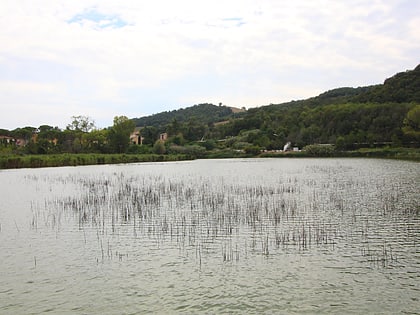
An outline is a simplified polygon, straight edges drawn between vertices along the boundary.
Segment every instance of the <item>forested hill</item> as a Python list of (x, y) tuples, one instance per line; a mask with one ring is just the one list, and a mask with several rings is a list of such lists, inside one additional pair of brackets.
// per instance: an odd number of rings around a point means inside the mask
[(358, 96), (354, 97), (353, 101), (382, 103), (389, 102), (396, 102), (400, 103), (405, 102), (415, 102), (420, 103), (420, 63), (415, 69), (399, 73), (385, 80), (384, 84), (374, 86)]
[[(279, 104), (272, 104), (251, 109), (235, 114), (230, 107), (202, 104), (183, 109), (158, 114), (133, 120), (136, 126), (144, 127), (141, 132), (146, 144), (153, 144), (160, 132), (167, 132), (176, 144), (205, 140), (220, 141), (229, 147), (239, 150), (250, 147), (269, 150), (283, 148), (284, 143), (290, 142), (299, 147), (314, 144), (335, 144), (339, 147), (349, 149), (365, 146), (387, 145), (391, 143), (395, 145), (419, 146), (420, 136), (420, 124), (418, 117), (420, 110), (420, 65), (413, 70), (399, 73), (385, 80), (383, 84), (356, 88), (348, 87), (337, 88), (308, 99)], [(215, 124), (222, 121), (226, 122), (223, 124)]]
[(298, 106), (311, 106), (350, 103), (383, 103), (394, 102), (398, 103), (409, 102), (415, 102), (420, 103), (420, 64), (413, 70), (406, 70), (408, 71), (398, 73), (391, 77), (386, 79), (383, 84), (355, 88), (351, 87), (342, 87), (327, 91), (315, 97), (313, 97), (303, 100), (287, 102), (286, 103), (270, 105), (271, 106), (275, 106), (282, 105), (283, 107)]
[(420, 112), (420, 64), (415, 69), (397, 74), (385, 80), (383, 84), (365, 87), (351, 88), (347, 87), (331, 90), (309, 99), (265, 106), (249, 109), (241, 120), (236, 120), (223, 127), (223, 136), (233, 136), (241, 134), (248, 130), (253, 132), (253, 138), (248, 137), (246, 141), (264, 148), (273, 149), (280, 147), (280, 144), (289, 141), (301, 147), (312, 143), (324, 143), (337, 144), (348, 149), (365, 145), (372, 145), (390, 143), (394, 145), (418, 145), (420, 133), (420, 122), (418, 116)]
[[(251, 110), (251, 115), (260, 109), (264, 110), (268, 107), (281, 107), (282, 109), (328, 105), (354, 103), (406, 103), (413, 102), (420, 103), (420, 64), (413, 70), (408, 70), (397, 74), (385, 80), (383, 84), (361, 87), (341, 87), (324, 92), (317, 96), (302, 100), (294, 101), (278, 104), (272, 104)], [(245, 111), (232, 110), (232, 108), (222, 105), (215, 105), (206, 103), (171, 111), (167, 111), (139, 118), (133, 118), (135, 125), (139, 127), (152, 126), (159, 129), (164, 128), (175, 120), (181, 124), (193, 119), (204, 124), (215, 123), (245, 116)]]
[(179, 123), (183, 123), (193, 119), (205, 124), (218, 122), (227, 120), (231, 118), (240, 116), (241, 110), (236, 109), (234, 110), (230, 107), (225, 106), (220, 104), (219, 106), (211, 104), (205, 103), (182, 109), (162, 112), (154, 115), (138, 118), (134, 118), (133, 120), (136, 126), (142, 127), (147, 126), (153, 126), (157, 128), (163, 127), (171, 123), (175, 120)]

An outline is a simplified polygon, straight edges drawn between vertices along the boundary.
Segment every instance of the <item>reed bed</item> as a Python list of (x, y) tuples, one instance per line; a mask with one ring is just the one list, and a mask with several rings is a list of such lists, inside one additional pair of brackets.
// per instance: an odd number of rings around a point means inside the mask
[(399, 222), (398, 218), (418, 220), (418, 204), (405, 204), (403, 196), (397, 188), (393, 194), (383, 195), (381, 189), (377, 188), (375, 195), (367, 196), (363, 194), (371, 184), (370, 180), (353, 177), (343, 180), (338, 174), (355, 171), (331, 166), (313, 166), (304, 171), (312, 173), (312, 178), (293, 176), (279, 178), (275, 184), (258, 182), (245, 184), (226, 181), (221, 177), (176, 177), (152, 174), (134, 175), (119, 173), (84, 176), (73, 175), (42, 178), (27, 178), (36, 181), (45, 180), (51, 185), (65, 187), (64, 195), (46, 197), (43, 204), (32, 204), (31, 228), (37, 229), (40, 225), (59, 230), (63, 220), (70, 221), (76, 225), (78, 230), (83, 232), (87, 229), (96, 233), (98, 248), (98, 262), (113, 259), (121, 261), (127, 258), (128, 253), (114, 248), (112, 236), (126, 234), (130, 242), (151, 242), (157, 247), (166, 244), (173, 244), (182, 252), (195, 252), (194, 257), (200, 266), (208, 257), (219, 256), (224, 263), (234, 263), (253, 255), (268, 256), (281, 254), (285, 251), (307, 251), (312, 249), (341, 250), (346, 244), (355, 243), (359, 249), (354, 259), (385, 267), (398, 262), (394, 241), (388, 241), (378, 234), (378, 222), (371, 221), (380, 219), (385, 230), (388, 224)]

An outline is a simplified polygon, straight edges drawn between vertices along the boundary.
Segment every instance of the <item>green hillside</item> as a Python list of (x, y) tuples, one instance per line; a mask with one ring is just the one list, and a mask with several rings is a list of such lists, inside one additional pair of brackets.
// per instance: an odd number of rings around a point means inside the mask
[(175, 120), (179, 123), (183, 123), (188, 121), (194, 119), (206, 124), (220, 122), (238, 116), (238, 113), (235, 114), (232, 108), (222, 105), (216, 106), (216, 105), (205, 103), (207, 104), (198, 104), (188, 108), (162, 112), (157, 114), (139, 118), (134, 118), (133, 120), (136, 126), (140, 127), (151, 126), (158, 128), (162, 128), (171, 123)]
[(418, 146), (419, 140), (415, 132), (407, 132), (407, 124), (411, 124), (414, 131), (420, 127), (417, 122), (410, 121), (406, 118), (410, 110), (416, 112), (420, 102), (420, 65), (413, 70), (399, 73), (388, 79), (382, 84), (372, 86), (353, 88), (347, 87), (331, 90), (309, 99), (265, 106), (248, 110), (243, 119), (234, 121), (227, 125), (223, 126), (223, 131), (218, 133), (226, 137), (236, 137), (244, 135), (248, 137), (240, 137), (242, 141), (267, 149), (279, 149), (284, 143), (289, 141), (300, 147), (314, 143), (331, 144), (336, 144), (344, 149), (353, 149), (358, 147), (392, 145)]
[[(418, 146), (419, 139), (416, 135), (416, 126), (414, 122), (414, 132), (407, 132), (407, 116), (410, 110), (414, 110), (420, 103), (420, 65), (413, 70), (399, 73), (377, 85), (356, 88), (348, 87), (337, 88), (308, 99), (253, 108), (235, 117), (228, 107), (205, 104), (170, 112), (166, 112), (135, 120), (137, 126), (147, 126), (142, 132), (146, 139), (155, 140), (159, 132), (166, 132), (171, 136), (181, 137), (183, 143), (207, 139), (218, 141), (227, 140), (224, 145), (236, 149), (243, 149), (249, 147), (255, 147), (268, 150), (281, 149), (285, 143), (290, 141), (295, 146), (302, 147), (312, 144), (336, 144), (338, 148), (347, 149), (393, 145)], [(217, 124), (217, 123), (229, 119), (227, 123)]]
[(366, 102), (377, 102), (375, 103), (394, 102), (400, 103), (407, 102), (413, 102), (420, 103), (420, 64), (413, 70), (399, 73), (385, 80), (383, 84), (374, 86), (363, 93), (353, 98), (353, 101)]

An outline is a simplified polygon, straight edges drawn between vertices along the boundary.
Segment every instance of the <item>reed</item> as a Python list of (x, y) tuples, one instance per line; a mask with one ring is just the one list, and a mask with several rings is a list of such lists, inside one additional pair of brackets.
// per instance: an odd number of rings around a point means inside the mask
[[(332, 181), (318, 183), (315, 179), (303, 180), (294, 175), (279, 179), (278, 185), (258, 183), (244, 185), (208, 178), (190, 179), (151, 174), (133, 175), (119, 173), (95, 175), (83, 177), (76, 175), (60, 176), (47, 179), (51, 185), (58, 184), (71, 188), (66, 196), (47, 198), (43, 206), (35, 203), (31, 205), (33, 215), (30, 224), (36, 230), (42, 221), (51, 228), (60, 229), (62, 220), (72, 220), (84, 234), (87, 228), (95, 230), (98, 242), (98, 262), (115, 258), (120, 261), (128, 255), (117, 251), (113, 254), (113, 246), (109, 239), (129, 230), (133, 242), (152, 241), (159, 247), (163, 244), (172, 243), (181, 251), (195, 250), (195, 258), (200, 267), (209, 255), (219, 252), (222, 262), (236, 262), (255, 254), (265, 257), (283, 250), (307, 251), (314, 247), (334, 250), (338, 244), (355, 239), (367, 241), (375, 229), (368, 219), (370, 209), (354, 200), (346, 191), (359, 191), (370, 183), (352, 179), (338, 182), (336, 175), (339, 170), (334, 167), (322, 166), (307, 170), (322, 177), (332, 177)], [(383, 249), (361, 248), (361, 256), (382, 262), (393, 262), (395, 255), (388, 243)], [(382, 198), (383, 206), (378, 216), (400, 215), (398, 204), (403, 197), (396, 193)], [(44, 180), (40, 177), (27, 178), (35, 181)], [(86, 233), (83, 238), (86, 244)]]

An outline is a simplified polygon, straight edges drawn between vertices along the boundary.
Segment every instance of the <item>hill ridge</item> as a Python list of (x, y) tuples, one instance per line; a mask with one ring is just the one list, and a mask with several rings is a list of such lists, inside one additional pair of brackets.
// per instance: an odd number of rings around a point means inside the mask
[[(268, 107), (278, 107), (287, 108), (305, 106), (311, 107), (325, 105), (353, 103), (385, 103), (389, 102), (402, 103), (416, 102), (420, 104), (420, 63), (412, 70), (397, 73), (390, 77), (385, 79), (383, 83), (369, 86), (349, 87), (340, 87), (325, 91), (316, 96), (305, 99), (267, 105), (263, 105), (249, 109), (248, 111), (255, 112)], [(243, 117), (247, 111), (245, 110), (220, 104), (216, 105), (209, 103), (203, 103), (184, 108), (162, 112), (151, 115), (132, 119), (137, 127), (153, 126), (161, 129), (169, 124), (175, 119), (180, 123), (185, 122), (191, 119), (196, 119), (203, 123), (216, 123), (229, 120), (230, 119)]]

